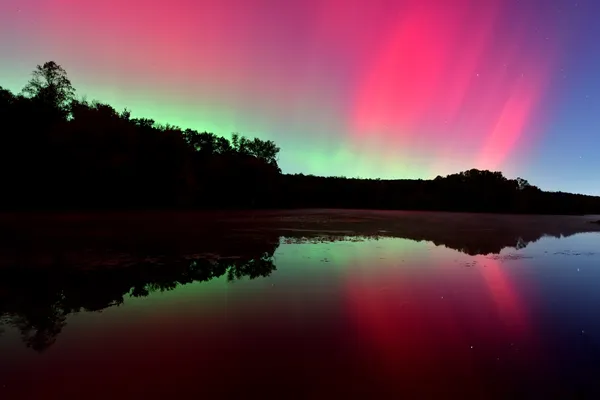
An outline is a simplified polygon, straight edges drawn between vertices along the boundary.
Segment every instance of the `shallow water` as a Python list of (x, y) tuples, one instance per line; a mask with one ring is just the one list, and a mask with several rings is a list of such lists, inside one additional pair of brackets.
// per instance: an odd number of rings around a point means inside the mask
[(581, 233), (566, 237), (543, 237), (528, 242), (515, 238), (514, 245), (495, 252), (481, 251), (466, 241), (464, 245), (437, 243), (385, 236), (302, 236), (302, 232), (292, 236), (268, 235), (249, 243), (245, 238), (231, 242), (230, 252), (218, 254), (207, 250), (179, 257), (148, 257), (142, 260), (111, 252), (102, 269), (88, 267), (100, 256), (88, 250), (86, 269), (6, 269), (0, 281), (0, 398), (159, 398), (181, 394), (214, 398), (322, 398), (334, 396), (377, 397), (396, 395), (412, 398), (509, 398), (522, 397), (567, 398), (600, 395), (600, 233)]

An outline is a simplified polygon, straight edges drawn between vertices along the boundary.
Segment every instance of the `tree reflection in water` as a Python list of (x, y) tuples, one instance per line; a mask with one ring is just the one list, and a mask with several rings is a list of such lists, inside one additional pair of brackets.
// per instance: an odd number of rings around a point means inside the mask
[(267, 249), (257, 249), (256, 253), (250, 255), (222, 257), (208, 254), (177, 259), (154, 259), (124, 266), (112, 263), (110, 267), (98, 265), (93, 269), (86, 269), (67, 266), (51, 269), (12, 267), (3, 269), (0, 273), (3, 286), (0, 290), (0, 326), (4, 324), (18, 329), (25, 344), (37, 352), (42, 352), (53, 344), (66, 324), (67, 315), (83, 311), (98, 311), (124, 303), (125, 296), (144, 297), (156, 292), (171, 291), (179, 286), (195, 282), (204, 282), (223, 277), (229, 281), (233, 281), (246, 278), (251, 279), (268, 276), (276, 268), (273, 262), (273, 255), (278, 245), (276, 242)]
[(2, 325), (12, 326), (20, 332), (24, 343), (35, 351), (42, 352), (54, 343), (64, 327), (70, 313), (98, 311), (121, 304), (127, 296), (144, 297), (156, 292), (168, 291), (193, 282), (204, 282), (223, 277), (230, 281), (268, 277), (276, 268), (273, 257), (282, 239), (286, 243), (299, 243), (361, 239), (376, 239), (380, 237), (397, 237), (418, 241), (429, 241), (471, 255), (499, 253), (505, 247), (520, 249), (544, 236), (568, 236), (584, 229), (580, 228), (554, 230), (529, 226), (524, 232), (518, 227), (491, 230), (449, 229), (421, 224), (416, 227), (409, 225), (397, 226), (395, 231), (383, 234), (357, 230), (350, 235), (329, 235), (322, 231), (304, 232), (282, 229), (233, 237), (220, 234), (202, 237), (168, 237), (142, 244), (127, 242), (117, 251), (109, 253), (107, 243), (100, 242), (72, 242), (64, 240), (38, 239), (11, 253), (17, 257), (0, 258), (0, 336), (3, 332)]

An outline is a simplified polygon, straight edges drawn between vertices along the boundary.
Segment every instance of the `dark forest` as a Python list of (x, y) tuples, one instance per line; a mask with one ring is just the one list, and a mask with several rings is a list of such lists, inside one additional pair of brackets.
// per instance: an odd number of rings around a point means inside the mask
[(600, 214), (600, 197), (543, 191), (521, 178), (507, 179), (501, 172), (471, 170), (429, 180), (382, 180), (283, 174), (277, 163), (279, 148), (274, 142), (234, 134), (228, 139), (212, 133), (159, 124), (148, 118), (132, 118), (129, 110), (117, 111), (108, 104), (78, 99), (65, 70), (54, 62), (47, 62), (34, 68), (31, 79), (18, 95), (0, 87), (0, 110), (3, 144), (0, 148), (2, 193), (0, 208), (4, 211), (59, 211), (195, 209), (246, 209), (335, 208), (423, 210), (546, 214)]

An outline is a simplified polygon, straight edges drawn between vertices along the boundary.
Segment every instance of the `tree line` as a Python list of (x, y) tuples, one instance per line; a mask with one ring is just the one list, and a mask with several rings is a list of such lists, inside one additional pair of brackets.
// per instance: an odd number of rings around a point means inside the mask
[(1, 210), (52, 210), (230, 208), (357, 208), (567, 214), (600, 213), (600, 197), (543, 191), (520, 178), (508, 179), (499, 172), (471, 170), (430, 180), (382, 180), (283, 174), (278, 165), (279, 148), (273, 141), (233, 134), (230, 139), (211, 133), (160, 124), (149, 118), (132, 118), (129, 110), (118, 111), (108, 104), (79, 99), (66, 71), (57, 63), (50, 61), (36, 67), (30, 80), (18, 95), (0, 87), (0, 117), (3, 123), (3, 144), (0, 148), (0, 170), (3, 193), (0, 202)]
[(53, 61), (36, 67), (31, 79), (18, 95), (0, 87), (0, 114), (5, 128), (1, 153), (3, 192), (1, 206), (5, 209), (146, 209), (182, 207), (240, 207), (264, 204), (268, 199), (271, 184), (281, 173), (277, 163), (278, 148), (274, 142), (248, 138), (237, 134), (227, 139), (211, 133), (158, 124), (153, 119), (133, 118), (128, 110), (118, 111), (109, 105), (96, 101), (89, 102), (75, 97), (75, 91), (64, 69)]

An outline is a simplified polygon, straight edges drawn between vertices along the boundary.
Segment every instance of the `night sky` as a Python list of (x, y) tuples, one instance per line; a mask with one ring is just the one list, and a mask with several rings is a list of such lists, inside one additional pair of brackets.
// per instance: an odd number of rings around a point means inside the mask
[(79, 95), (106, 102), (120, 110), (126, 107), (136, 116), (150, 117), (160, 122), (229, 136), (233, 132), (275, 141), (281, 148), (279, 165), (285, 173), (391, 178), (431, 178), (472, 168), (501, 170), (510, 178), (521, 176), (543, 189), (600, 195), (600, 28), (600, 0), (117, 0), (0, 0), (0, 85), (17, 93), (24, 86), (36, 65), (53, 59), (66, 69)]

